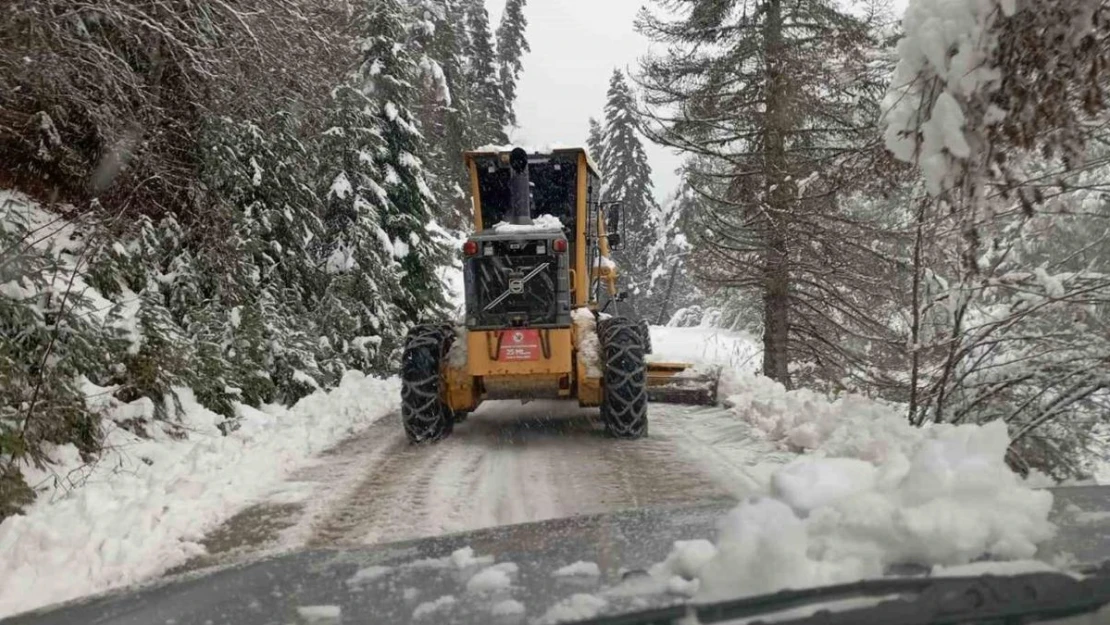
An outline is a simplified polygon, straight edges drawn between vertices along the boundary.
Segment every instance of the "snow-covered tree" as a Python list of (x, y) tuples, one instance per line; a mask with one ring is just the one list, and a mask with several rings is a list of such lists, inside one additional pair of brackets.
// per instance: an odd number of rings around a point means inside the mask
[(604, 177), (604, 168), (602, 161), (605, 150), (605, 145), (604, 130), (601, 124), (592, 116), (589, 120), (589, 129), (586, 144), (591, 155), (597, 165), (602, 170), (598, 173)]
[(961, 422), (1003, 418), (1011, 428), (1011, 464), (1022, 469), (1036, 467), (1062, 476), (1081, 474), (1098, 415), (1105, 415), (1108, 378), (1102, 365), (1110, 355), (1110, 344), (1104, 341), (1110, 280), (1095, 251), (1103, 248), (1108, 214), (1105, 198), (1106, 156), (1101, 128), (1105, 118), (1106, 66), (1110, 59), (1107, 28), (1110, 8), (1097, 0), (1024, 3), (993, 1), (960, 4), (954, 14), (932, 0), (914, 0), (909, 4), (886, 119), (886, 145), (900, 159), (919, 167), (927, 194), (916, 208), (909, 361), (909, 415), (913, 421)]
[(364, 19), (365, 36), (358, 45), (364, 58), (346, 85), (337, 88), (333, 126), (323, 134), (333, 156), (324, 169), (326, 244), (321, 251), (327, 271), (336, 276), (328, 287), (320, 319), (332, 349), (347, 355), (350, 366), (387, 366), (409, 325), (438, 314), (444, 306), (436, 269), (445, 259), (445, 252), (427, 230), (434, 198), (427, 184), (421, 157), (425, 144), (410, 109), (417, 95), (418, 64), (405, 47), (404, 7), (395, 0), (373, 0)]
[(428, 183), (436, 197), (435, 216), (440, 223), (449, 228), (464, 228), (470, 221), (469, 178), (461, 159), (462, 152), (477, 146), (472, 144), (472, 132), (467, 125), (470, 115), (470, 90), (466, 65), (465, 48), (469, 40), (462, 6), (458, 0), (418, 0), (414, 10), (418, 17), (411, 29), (414, 52), (420, 54), (420, 63), (424, 77), (421, 94), (413, 110), (420, 124), (427, 148), (425, 161), (429, 171)]
[(462, 0), (468, 41), (465, 51), (467, 63), (466, 79), (469, 87), (469, 118), (467, 122), (472, 140), (478, 144), (485, 143), (505, 144), (508, 140), (505, 130), (509, 122), (509, 112), (498, 69), (499, 61), (490, 29), (488, 13), (483, 0)]
[(638, 315), (653, 319), (657, 306), (648, 299), (651, 271), (648, 265), (648, 251), (654, 239), (658, 206), (653, 195), (652, 173), (642, 141), (637, 131), (635, 112), (636, 106), (635, 97), (622, 72), (615, 69), (610, 80), (605, 109), (604, 149), (602, 160), (605, 164), (605, 201), (621, 201), (624, 236), (623, 247), (614, 254), (631, 296), (631, 302)]
[(496, 34), (500, 76), (507, 114), (507, 122), (515, 127), (517, 121), (514, 109), (516, 98), (517, 84), (523, 71), (522, 55), (531, 51), (526, 36), (527, 20), (524, 14), (524, 9), (527, 0), (507, 0)]
[(686, 233), (689, 223), (698, 211), (698, 198), (687, 184), (683, 184), (662, 206), (655, 222), (654, 238), (648, 249), (648, 265), (651, 269), (648, 286), (648, 299), (659, 308), (648, 321), (661, 325), (666, 324), (675, 312), (696, 304), (700, 300), (693, 273), (689, 269), (687, 262), (692, 252), (692, 247)]
[(704, 213), (703, 235), (694, 243), (705, 251), (698, 268), (716, 283), (729, 285), (763, 300), (763, 374), (789, 385), (796, 347), (823, 343), (835, 346), (836, 340), (798, 322), (802, 315), (821, 316), (834, 304), (847, 317), (862, 316), (854, 303), (838, 301), (826, 277), (840, 266), (825, 263), (855, 239), (841, 232), (835, 194), (863, 168), (846, 162), (863, 146), (873, 145), (877, 103), (883, 87), (868, 60), (874, 47), (868, 24), (850, 15), (830, 0), (758, 0), (744, 1), (694, 0), (683, 3), (657, 2), (661, 10), (640, 13), (638, 30), (667, 49), (643, 61), (639, 79), (643, 86), (646, 109), (642, 126), (653, 140), (701, 157), (691, 166), (696, 193), (715, 199), (715, 211)]

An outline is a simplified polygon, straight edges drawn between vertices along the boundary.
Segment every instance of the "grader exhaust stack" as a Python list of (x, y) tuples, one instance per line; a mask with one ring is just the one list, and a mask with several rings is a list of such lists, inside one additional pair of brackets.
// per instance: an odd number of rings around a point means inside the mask
[(595, 164), (583, 148), (539, 152), (492, 147), (465, 153), (474, 204), (474, 232), (464, 244), (465, 318), (461, 326), (421, 325), (409, 332), (402, 357), (402, 422), (411, 443), (434, 441), (449, 435), (456, 423), (486, 399), (565, 399), (600, 408), (601, 420), (610, 436), (634, 439), (647, 434), (649, 400), (704, 404), (716, 402), (715, 376), (694, 375), (686, 364), (649, 362), (650, 338), (645, 322), (601, 313), (601, 293), (618, 300), (616, 265), (608, 257), (619, 238), (607, 232), (607, 223), (619, 224), (619, 208), (600, 201), (601, 182)]

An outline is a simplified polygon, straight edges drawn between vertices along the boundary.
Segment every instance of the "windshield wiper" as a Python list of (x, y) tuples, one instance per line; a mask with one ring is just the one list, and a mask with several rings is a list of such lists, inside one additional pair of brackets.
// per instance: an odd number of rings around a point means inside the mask
[[(787, 590), (771, 594), (706, 604), (688, 604), (579, 621), (579, 625), (670, 625), (691, 617), (704, 624), (771, 616), (775, 613), (806, 607), (816, 607), (818, 611), (809, 616), (775, 619), (775, 625), (905, 624), (912, 625), (941, 625), (985, 621), (1000, 622), (1027, 622), (1068, 617), (1093, 612), (1110, 603), (1110, 566), (1105, 564), (1082, 581), (1061, 573), (1035, 573), (1006, 576), (888, 578), (800, 590)], [(821, 608), (822, 604), (866, 597), (882, 601), (874, 605), (831, 612)], [(898, 598), (881, 600), (893, 595)]]

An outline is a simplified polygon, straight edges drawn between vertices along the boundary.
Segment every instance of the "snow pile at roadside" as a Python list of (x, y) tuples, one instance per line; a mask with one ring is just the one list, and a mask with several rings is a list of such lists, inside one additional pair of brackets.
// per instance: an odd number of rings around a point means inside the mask
[[(159, 574), (204, 551), (197, 542), (210, 529), (272, 488), (313, 455), (395, 410), (400, 393), (397, 379), (383, 380), (348, 371), (338, 387), (329, 392), (318, 391), (289, 408), (271, 406), (262, 411), (240, 405), (241, 428), (224, 437), (216, 426), (224, 419), (199, 405), (189, 389), (177, 389), (185, 412), (181, 424), (188, 433), (188, 439), (176, 440), (154, 423), (149, 440), (140, 438), (106, 420), (107, 435), (104, 454), (94, 466), (83, 466), (72, 446), (58, 447), (52, 456), (59, 462), (46, 473), (29, 467), (23, 470), (29, 484), (45, 490), (25, 514), (6, 518), (0, 527), (0, 617), (146, 579)], [(140, 416), (154, 411), (149, 399), (120, 405), (107, 390), (88, 385), (88, 396), (112, 412)]]
[(520, 233), (562, 231), (563, 226), (558, 218), (549, 214), (545, 214), (532, 219), (533, 224), (527, 225), (512, 224), (507, 222), (499, 222), (492, 227), (492, 230), (498, 233)]
[(860, 395), (846, 394), (832, 399), (808, 389), (787, 390), (779, 383), (760, 375), (723, 375), (719, 392), (722, 399), (736, 414), (769, 440), (789, 450), (812, 452), (825, 456), (842, 456), (883, 463), (895, 450), (909, 454), (928, 430), (913, 426), (905, 419), (904, 408)]
[[(926, 566), (958, 566), (985, 556), (1005, 561), (1033, 558), (1037, 544), (1052, 537), (1055, 527), (1046, 519), (1052, 506), (1051, 492), (1032, 489), (1004, 464), (1009, 437), (1002, 421), (984, 425), (936, 426), (901, 432), (890, 423), (868, 429), (868, 420), (882, 421), (878, 407), (855, 418), (847, 411), (839, 413), (847, 429), (856, 428), (867, 444), (857, 449), (834, 433), (813, 440), (825, 445), (772, 473), (766, 496), (745, 499), (720, 522), (716, 545), (703, 541), (681, 541), (667, 560), (650, 571), (669, 591), (711, 600), (880, 577), (890, 565), (904, 563)], [(878, 431), (892, 434), (881, 454), (875, 455)], [(827, 457), (833, 451), (873, 456), (867, 460), (856, 457)], [(820, 413), (830, 408), (813, 399), (808, 407)], [(863, 399), (853, 407), (863, 409)]]
[[(805, 389), (789, 391), (769, 378), (725, 367), (719, 393), (747, 437), (762, 438), (773, 445), (801, 454), (786, 464), (765, 463), (749, 474), (760, 477), (759, 496), (745, 499), (720, 522), (716, 545), (704, 540), (678, 541), (670, 557), (650, 570), (654, 589), (711, 600), (881, 576), (890, 565), (906, 563), (935, 568), (938, 574), (985, 556), (997, 560), (1027, 560), (1035, 556), (1037, 544), (1052, 537), (1055, 527), (1047, 521), (1053, 495), (1018, 477), (1004, 462), (1010, 438), (1005, 424), (910, 426), (900, 406), (849, 393), (833, 398)], [(701, 328), (652, 328), (657, 353), (666, 360), (680, 356), (704, 364), (708, 337)]]

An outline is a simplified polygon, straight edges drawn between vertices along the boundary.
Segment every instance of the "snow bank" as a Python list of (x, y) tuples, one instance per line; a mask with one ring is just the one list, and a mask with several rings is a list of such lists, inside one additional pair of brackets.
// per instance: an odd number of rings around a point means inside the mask
[(792, 451), (815, 451), (824, 456), (842, 456), (881, 464), (894, 450), (908, 452), (921, 441), (922, 434), (927, 431), (908, 424), (900, 407), (858, 395), (846, 394), (831, 400), (824, 395), (807, 389), (787, 391), (781, 384), (760, 375), (734, 375), (723, 375), (719, 394), (738, 417), (747, 422), (770, 441)]
[(1006, 560), (1033, 558), (1037, 544), (1052, 537), (1055, 527), (1046, 519), (1052, 506), (1052, 493), (1033, 489), (1007, 467), (1004, 458), (1010, 440), (1004, 423), (912, 428), (897, 407), (858, 396), (843, 396), (832, 401), (807, 390), (789, 391), (764, 377), (733, 377), (728, 401), (736, 415), (768, 440), (805, 454), (770, 474), (765, 496), (745, 499), (721, 521), (717, 545), (677, 544), (669, 559), (651, 571), (661, 581), (669, 581), (672, 593), (691, 590), (680, 582), (695, 579), (699, 599), (718, 599), (881, 576), (890, 565), (900, 563), (945, 566), (962, 565), (981, 557)]
[(552, 232), (562, 233), (563, 228), (562, 224), (558, 218), (551, 215), (541, 215), (531, 220), (534, 222), (529, 225), (512, 224), (507, 222), (500, 222), (492, 226), (492, 230), (498, 233), (529, 233)]
[[(400, 388), (397, 379), (383, 380), (348, 371), (338, 387), (329, 392), (318, 391), (289, 408), (272, 406), (260, 411), (240, 405), (241, 428), (224, 437), (216, 426), (224, 419), (200, 406), (189, 389), (179, 389), (188, 439), (179, 440), (153, 425), (150, 439), (142, 439), (106, 420), (105, 453), (94, 466), (84, 466), (71, 446), (58, 448), (53, 455), (58, 462), (48, 473), (29, 468), (23, 470), (28, 483), (44, 491), (24, 515), (9, 517), (0, 526), (0, 617), (147, 579), (204, 552), (198, 540), (230, 515), (265, 494), (315, 454), (397, 409)], [(89, 385), (89, 397), (113, 413), (154, 410), (149, 400), (121, 406), (108, 392)]]
[(1034, 557), (1037, 544), (1051, 538), (1055, 527), (1047, 521), (1053, 495), (1016, 476), (1004, 462), (1009, 440), (1006, 424), (911, 426), (905, 418), (904, 407), (849, 393), (833, 398), (805, 389), (787, 391), (781, 384), (747, 371), (759, 348), (751, 337), (708, 328), (651, 328), (658, 359), (723, 364), (720, 393), (744, 437), (800, 455), (768, 456), (747, 471), (759, 496), (744, 500), (720, 522), (716, 544), (705, 540), (677, 542), (668, 559), (650, 568), (650, 579), (637, 586), (646, 592), (667, 592), (711, 600), (881, 576), (892, 564), (907, 563), (934, 567), (937, 574), (971, 569), (956, 569), (984, 556), (997, 560), (1022, 561)]

